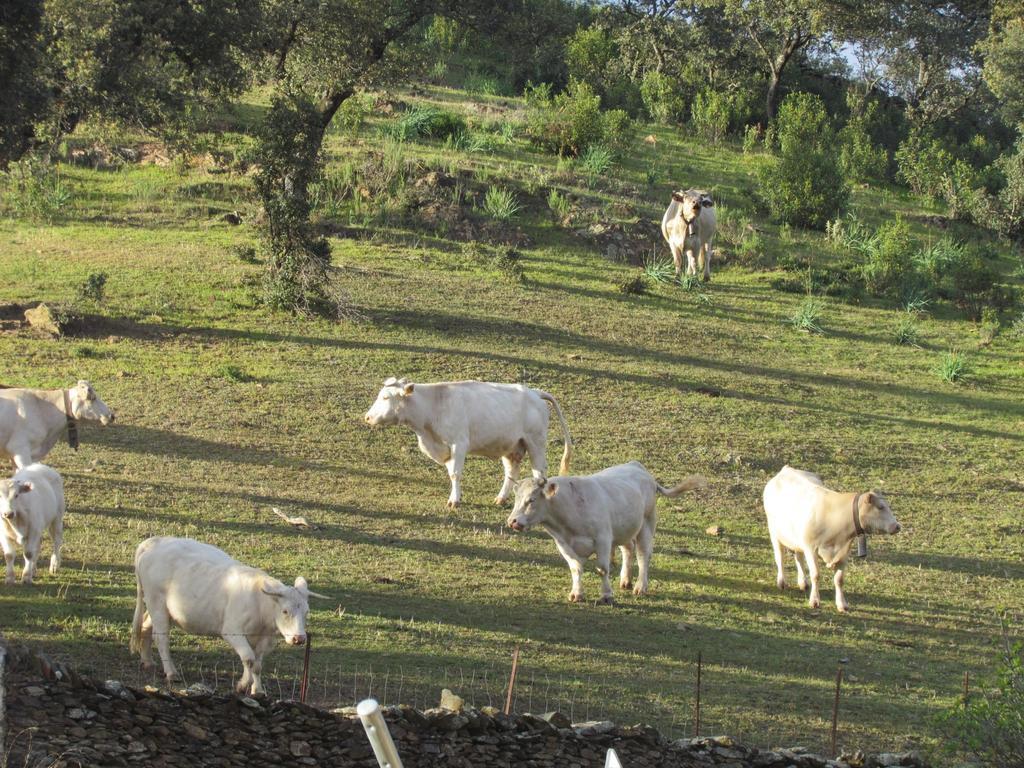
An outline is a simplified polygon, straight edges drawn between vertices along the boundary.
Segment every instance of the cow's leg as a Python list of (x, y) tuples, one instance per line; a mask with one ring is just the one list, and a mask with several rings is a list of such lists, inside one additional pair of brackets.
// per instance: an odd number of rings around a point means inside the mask
[(24, 546), (24, 568), (22, 574), (21, 581), (24, 585), (33, 583), (38, 558), (41, 545), (41, 532), (31, 534), (26, 540)]
[(504, 471), (504, 478), (502, 486), (495, 500), (496, 504), (500, 505), (504, 504), (519, 478), (520, 473), (521, 457), (517, 454), (511, 454), (501, 458)]
[(546, 444), (546, 431), (538, 438), (525, 437), (523, 440), (525, 452), (529, 457), (531, 465), (531, 473), (534, 479), (545, 479), (547, 475)]
[(451, 490), (447, 505), (451, 509), (457, 508), (461, 500), (461, 481), (464, 463), (466, 456), (466, 451), (465, 447), (457, 444), (453, 444), (450, 449), (450, 457), (445, 463), (451, 483)]
[(783, 560), (783, 551), (782, 546), (777, 537), (770, 530), (770, 534), (774, 556), (777, 568), (777, 585), (779, 589), (786, 589), (786, 581), (784, 573)]
[(848, 606), (843, 589), (845, 561), (837, 564), (833, 580), (835, 588), (835, 601), (838, 612), (847, 612)]
[(813, 550), (804, 549), (804, 556), (810, 581), (810, 588), (809, 604), (811, 608), (818, 608), (820, 605), (819, 580), (819, 575), (816, 554)]
[(556, 538), (555, 543), (560, 553), (566, 561), (570, 569), (572, 581), (572, 587), (568, 599), (571, 602), (583, 602), (582, 576), (584, 565), (584, 561), (578, 556), (574, 550)]
[(620, 572), (620, 588), (624, 590), (631, 589), (633, 585), (631, 572), (632, 566), (632, 557), (636, 544), (636, 540), (632, 540), (629, 544), (620, 546), (620, 550), (622, 562)]
[(158, 651), (163, 667), (168, 686), (179, 677), (178, 672), (171, 658), (169, 638), (170, 634), (170, 617), (161, 599), (157, 605), (157, 600), (147, 601), (147, 606), (149, 610), (150, 626), (150, 633), (155, 638)]
[(10, 454), (13, 462), (16, 469), (21, 469), (33, 463), (31, 452), (31, 446), (25, 443), (19, 441), (17, 445), (8, 445), (8, 451)]
[(50, 527), (50, 532), (53, 544), (53, 552), (51, 556), (49, 571), (52, 574), (56, 574), (61, 562), (61, 553), (63, 530), (63, 521), (61, 516), (53, 521)]
[(5, 584), (14, 584), (15, 580), (15, 576), (14, 563), (16, 555), (14, 542), (5, 535), (0, 534), (0, 547), (3, 551), (6, 571), (5, 580)]
[(686, 271), (687, 275), (696, 275), (697, 270), (696, 259), (696, 254), (692, 248), (686, 248), (687, 265), (687, 269)]
[(670, 249), (672, 254), (675, 267), (676, 277), (677, 282), (681, 278), (683, 266), (683, 261), (682, 250), (676, 246), (670, 244)]
[(256, 656), (246, 636), (240, 632), (228, 632), (221, 636), (232, 646), (239, 656), (243, 666), (243, 674), (236, 686), (236, 693), (248, 693), (251, 685), (251, 693), (255, 695), (263, 692), (259, 677), (259, 670), (255, 669)]
[(613, 547), (612, 542), (610, 537), (606, 538), (599, 538), (596, 542), (595, 552), (597, 560), (597, 569), (602, 578), (602, 596), (600, 600), (600, 604), (606, 604), (610, 605), (614, 603), (612, 588), (610, 583), (611, 557)]
[(703, 244), (701, 249), (702, 253), (701, 261), (703, 262), (703, 280), (706, 282), (710, 281), (711, 277), (711, 257), (712, 253), (711, 248), (711, 243), (708, 242)]
[(803, 591), (807, 589), (807, 582), (801, 560), (802, 553), (794, 550), (793, 555), (796, 567), (798, 582), (798, 588)]
[(645, 522), (638, 535), (637, 539), (638, 583), (634, 590), (634, 594), (642, 595), (647, 593), (649, 584), (649, 569), (653, 551), (653, 526), (649, 527), (648, 523)]
[(140, 664), (143, 670), (150, 670), (153, 666), (152, 648), (153, 636), (153, 627), (152, 620), (148, 611), (144, 615), (140, 633)]

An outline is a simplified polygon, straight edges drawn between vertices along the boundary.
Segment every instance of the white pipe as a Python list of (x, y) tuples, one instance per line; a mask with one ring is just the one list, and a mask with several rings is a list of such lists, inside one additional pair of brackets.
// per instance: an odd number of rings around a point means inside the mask
[(609, 749), (606, 758), (605, 768), (622, 768), (622, 765), (614, 749)]
[(396, 747), (385, 722), (378, 702), (374, 699), (365, 699), (357, 705), (357, 714), (362, 722), (380, 768), (403, 768)]

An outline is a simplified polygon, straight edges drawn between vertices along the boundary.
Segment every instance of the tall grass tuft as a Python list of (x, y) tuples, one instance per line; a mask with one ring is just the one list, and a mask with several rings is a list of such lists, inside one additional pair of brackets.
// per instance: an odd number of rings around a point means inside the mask
[(506, 188), (491, 186), (486, 192), (483, 204), (483, 209), (490, 217), (500, 221), (507, 221), (516, 217), (521, 209), (520, 205), (514, 193)]
[(587, 179), (588, 186), (593, 186), (597, 179), (611, 168), (614, 162), (614, 156), (611, 150), (601, 145), (590, 145), (578, 158), (577, 163)]
[(816, 333), (820, 334), (824, 332), (820, 324), (821, 319), (824, 313), (824, 303), (818, 298), (808, 296), (802, 303), (795, 314), (790, 317), (790, 323), (796, 329), (810, 333)]
[(652, 255), (644, 259), (642, 270), (643, 275), (651, 281), (655, 283), (670, 284), (676, 281), (675, 268), (674, 264), (671, 260), (665, 259), (658, 259), (656, 255)]
[(970, 372), (970, 365), (967, 356), (961, 351), (955, 348), (943, 354), (934, 370), (940, 379), (948, 383), (956, 383), (963, 382), (968, 376)]

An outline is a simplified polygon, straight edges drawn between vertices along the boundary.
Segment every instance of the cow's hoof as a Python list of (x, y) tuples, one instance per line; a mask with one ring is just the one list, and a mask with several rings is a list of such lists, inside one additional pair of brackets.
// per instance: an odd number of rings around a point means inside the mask
[(604, 596), (598, 600), (598, 605), (606, 605), (613, 606), (615, 603), (613, 596), (607, 595), (609, 596)]
[(781, 590), (785, 590), (787, 586), (787, 581), (783, 578), (778, 578), (776, 584), (777, 584), (777, 588)]
[(638, 585), (633, 590), (633, 594), (638, 596), (643, 595), (647, 593), (646, 589)]
[(814, 599), (813, 599), (809, 601), (809, 607), (812, 609), (818, 609), (820, 606), (820, 600)]
[(461, 502), (455, 501), (451, 501), (449, 500), (446, 504), (447, 509), (452, 510), (457, 510)]
[(14, 577), (7, 577), (5, 580), (5, 584), (8, 585), (13, 585), (16, 583)]
[(807, 585), (806, 581), (798, 581), (798, 588), (802, 591), (806, 591), (807, 589)]
[(843, 604), (845, 605), (837, 605), (837, 610), (841, 613), (847, 613), (849, 609), (847, 605)]
[(583, 602), (583, 595), (575, 593), (570, 593), (568, 598), (569, 602), (577, 603)]
[(506, 503), (506, 498), (501, 496), (496, 496), (494, 500), (494, 504), (498, 506), (502, 506)]
[(152, 662), (141, 661), (139, 667), (142, 672), (151, 672), (154, 668), (154, 663)]
[(620, 581), (620, 588), (623, 590), (629, 590), (633, 588), (633, 583), (630, 581)]

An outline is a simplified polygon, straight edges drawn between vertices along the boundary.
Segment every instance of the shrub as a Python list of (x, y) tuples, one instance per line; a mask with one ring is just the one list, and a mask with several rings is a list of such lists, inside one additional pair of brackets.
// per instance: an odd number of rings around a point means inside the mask
[(852, 118), (840, 132), (839, 137), (841, 143), (840, 156), (843, 171), (850, 180), (864, 182), (874, 179), (885, 179), (888, 169), (888, 154), (884, 147), (878, 147), (873, 144), (868, 128), (868, 119), (864, 116)]
[(626, 112), (620, 109), (608, 110), (603, 115), (603, 134), (602, 141), (603, 145), (609, 148), (615, 156), (620, 158), (624, 156), (632, 144), (635, 137), (635, 123)]
[(934, 369), (935, 374), (942, 380), (948, 383), (956, 383), (964, 381), (970, 373), (969, 362), (965, 354), (957, 349), (953, 349), (948, 352), (944, 353)]
[(681, 86), (681, 82), (655, 70), (650, 70), (644, 76), (641, 82), (640, 89), (641, 98), (648, 115), (655, 121), (665, 123), (680, 123), (685, 119), (686, 95)]
[(617, 284), (617, 289), (620, 293), (635, 295), (642, 295), (646, 293), (649, 287), (643, 270), (638, 270)]
[(999, 276), (990, 263), (992, 255), (979, 246), (964, 248), (961, 257), (949, 264), (945, 277), (941, 285), (942, 294), (948, 298), (972, 320), (979, 320), (986, 305), (998, 309), (1005, 309), (1013, 304), (1013, 295), (996, 284)]
[(909, 287), (914, 274), (913, 263), (916, 247), (907, 224), (900, 216), (879, 228), (864, 250), (865, 260), (862, 268), (865, 285), (868, 291), (876, 296), (902, 297)]
[(480, 94), (490, 96), (498, 96), (503, 95), (506, 90), (497, 77), (477, 72), (471, 72), (465, 79), (463, 84), (465, 89), (471, 93)]
[(587, 84), (596, 89), (604, 84), (611, 64), (617, 53), (615, 40), (601, 26), (593, 25), (586, 28), (580, 27), (566, 41), (565, 60), (569, 75), (573, 79)]
[(53, 221), (67, 209), (72, 200), (71, 191), (54, 166), (37, 155), (28, 155), (19, 161), (11, 163), (4, 174), (5, 200), (7, 206), (16, 217), (37, 221)]
[(790, 322), (796, 329), (812, 333), (823, 333), (820, 321), (824, 311), (824, 305), (821, 300), (809, 295), (802, 303), (795, 314), (790, 318)]
[(570, 208), (570, 204), (568, 198), (553, 187), (549, 193), (547, 200), (548, 206), (559, 222), (563, 221), (567, 218)]
[(745, 155), (753, 154), (757, 150), (762, 138), (762, 132), (759, 125), (747, 125), (744, 130), (742, 150)]
[(514, 193), (510, 190), (493, 186), (488, 188), (484, 198), (483, 209), (491, 218), (502, 221), (507, 221), (517, 216), (521, 207)]
[(952, 170), (956, 159), (944, 147), (940, 140), (925, 133), (919, 129), (914, 129), (899, 146), (895, 155), (898, 171), (898, 178), (907, 184), (915, 193), (926, 195), (938, 200), (943, 198), (943, 177)]
[(385, 128), (385, 135), (399, 141), (405, 141), (426, 138), (444, 139), (454, 135), (467, 132), (467, 126), (464, 118), (451, 112), (433, 107), (418, 106), (403, 115), (396, 121)]
[(103, 272), (95, 272), (89, 274), (83, 283), (78, 286), (77, 293), (79, 300), (92, 302), (98, 304), (102, 302), (105, 296), (105, 287), (108, 277), (107, 273)]
[(1008, 638), (1004, 638), (1002, 657), (996, 671), (994, 685), (977, 686), (970, 700), (958, 702), (942, 719), (949, 746), (984, 765), (1017, 768), (1024, 765), (1024, 646), (1019, 642), (1011, 644)]
[(343, 102), (335, 118), (340, 129), (354, 137), (358, 135), (368, 116), (373, 112), (374, 98), (371, 94), (361, 92), (351, 96)]
[(1005, 182), (996, 199), (994, 214), (996, 227), (1001, 234), (1016, 240), (1024, 240), (1024, 136), (1017, 140), (1014, 151), (1001, 156), (994, 164)]
[(894, 333), (894, 339), (896, 344), (905, 346), (920, 347), (920, 334), (917, 320), (913, 313), (909, 312), (902, 312)]
[(652, 254), (649, 258), (645, 258), (642, 269), (642, 275), (652, 282), (668, 284), (676, 281), (674, 262), (670, 259), (665, 259), (659, 260), (656, 255)]
[(729, 103), (726, 96), (718, 92), (709, 89), (703, 91), (696, 96), (691, 107), (691, 123), (695, 132), (705, 142), (715, 145), (719, 144), (727, 133), (730, 117)]
[(789, 96), (781, 107), (776, 127), (779, 146), (778, 155), (765, 163), (759, 170), (760, 195), (775, 219), (795, 225), (822, 229), (841, 210), (849, 197), (849, 187), (842, 174), (835, 148), (835, 136), (822, 103), (818, 97), (803, 92)]
[(559, 154), (577, 156), (592, 144), (600, 143), (604, 136), (605, 126), (600, 107), (600, 98), (588, 84), (573, 80), (568, 90), (551, 99), (543, 98), (549, 90), (533, 89), (527, 96), (527, 134), (532, 142), (545, 149)]
[(588, 186), (593, 186), (596, 179), (608, 171), (613, 166), (613, 159), (611, 151), (601, 145), (590, 145), (578, 159), (578, 163), (587, 178)]

